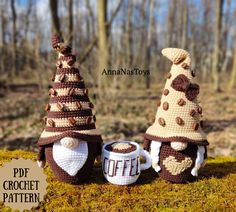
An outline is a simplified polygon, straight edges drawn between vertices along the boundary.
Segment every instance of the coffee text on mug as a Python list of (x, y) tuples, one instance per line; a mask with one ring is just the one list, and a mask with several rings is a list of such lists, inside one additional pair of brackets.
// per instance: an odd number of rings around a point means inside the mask
[(108, 177), (113, 177), (118, 175), (121, 176), (129, 175), (130, 176), (135, 176), (140, 174), (140, 169), (139, 156), (137, 156), (137, 157), (129, 159), (119, 160), (110, 159), (105, 157), (103, 160), (103, 164), (104, 164), (103, 168), (103, 172), (104, 174), (110, 176)]

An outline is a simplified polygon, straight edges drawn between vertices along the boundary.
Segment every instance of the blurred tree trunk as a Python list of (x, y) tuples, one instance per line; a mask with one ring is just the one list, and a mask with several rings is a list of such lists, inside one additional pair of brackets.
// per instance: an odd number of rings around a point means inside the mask
[(69, 45), (71, 45), (72, 47), (73, 37), (73, 0), (67, 0), (68, 4), (68, 41)]
[(60, 27), (60, 21), (58, 15), (58, 1), (56, 0), (49, 0), (50, 6), (51, 15), (53, 28), (52, 31), (57, 34), (62, 38), (62, 35)]
[[(234, 55), (233, 64), (230, 80), (229, 84), (229, 88), (231, 91), (234, 87), (236, 83), (236, 46), (235, 44), (234, 51)], [(236, 41), (235, 42), (236, 44)]]
[(17, 38), (16, 25), (16, 21), (17, 17), (15, 9), (15, 0), (11, 0), (11, 5), (12, 21), (12, 52), (13, 68), (13, 75), (15, 75), (17, 71)]
[[(97, 5), (98, 23), (98, 46), (99, 50), (98, 59), (99, 66), (98, 67), (98, 74), (102, 74), (101, 73), (103, 70), (108, 68), (108, 37), (107, 18), (107, 0), (99, 0)], [(101, 76), (99, 76), (100, 81), (99, 84), (100, 88), (104, 87), (103, 86), (101, 80)]]
[[(154, 25), (155, 15), (154, 17), (155, 2), (154, 0), (150, 0), (149, 15), (149, 21), (147, 37), (146, 55), (145, 64), (144, 63), (144, 68), (150, 70), (151, 64), (151, 56), (153, 36), (154, 28), (155, 27)], [(147, 75), (146, 78), (146, 89), (149, 89), (150, 87), (150, 75)]]
[[(232, 90), (234, 87), (236, 83), (236, 30), (235, 28), (234, 39), (234, 48), (233, 61), (233, 65), (232, 69), (231, 74), (229, 85), (229, 90)], [(235, 14), (235, 18), (234, 21), (236, 18), (236, 11), (233, 13)]]
[(181, 47), (184, 49), (188, 48), (187, 47), (188, 31), (188, 2), (187, 0), (183, 0), (183, 10), (182, 25), (182, 32)]
[(0, 56), (1, 54), (0, 61), (0, 73), (4, 74), (4, 73), (6, 74), (5, 63), (5, 58), (6, 54), (5, 49), (5, 45), (6, 41), (5, 43), (6, 26), (6, 18), (4, 14), (4, 9), (5, 9), (4, 5), (5, 6), (3, 2), (1, 2), (0, 12), (1, 24), (1, 33), (0, 37), (1, 35), (0, 42)]
[(133, 8), (132, 10), (133, 6), (133, 1), (131, 0), (129, 1), (128, 2), (128, 8), (127, 17), (124, 19), (128, 20), (126, 22), (125, 28), (126, 28), (125, 32), (126, 36), (125, 35), (126, 39), (125, 38), (126, 42), (125, 47), (127, 51), (126, 50), (127, 54), (126, 59), (126, 63), (128, 66), (132, 66), (131, 65), (133, 61), (132, 43), (132, 18)]
[(228, 64), (230, 60), (231, 55), (231, 51), (228, 44), (229, 36), (228, 37), (230, 26), (229, 22), (231, 15), (230, 11), (232, 7), (231, 4), (231, 0), (226, 0), (226, 6), (225, 11), (226, 11), (224, 15), (223, 23), (221, 40), (222, 58), (221, 57), (222, 64), (221, 69), (222, 73), (226, 73), (227, 71)]
[(93, 10), (90, 3), (90, 0), (86, 0), (86, 7), (88, 11), (89, 15), (89, 16), (86, 17), (89, 18), (90, 18), (90, 26), (91, 30), (90, 30), (91, 32), (89, 36), (90, 36), (92, 37), (90, 38), (95, 37), (95, 21), (96, 23)]
[(6, 25), (6, 17), (4, 15), (4, 11), (3, 2), (1, 2), (1, 7), (0, 11), (1, 15), (0, 13), (1, 19), (1, 33), (0, 46), (4, 46), (5, 45), (5, 41)]
[(175, 0), (170, 3), (169, 4), (168, 14), (167, 31), (167, 37), (166, 35), (167, 41), (167, 47), (171, 47), (173, 44), (173, 40), (175, 20), (176, 6), (176, 0)]
[(183, 0), (178, 0), (177, 3), (177, 44), (178, 46), (182, 46), (182, 40), (183, 24)]
[(24, 35), (24, 39), (27, 40), (27, 37), (29, 28), (30, 20), (30, 16), (32, 9), (33, 4), (33, 0), (29, 0), (28, 2), (28, 6), (27, 11), (25, 17), (25, 26)]
[(202, 56), (203, 61), (202, 62), (202, 77), (203, 81), (205, 81), (209, 78), (210, 70), (213, 68), (211, 67), (212, 61), (212, 54), (210, 53), (211, 39), (210, 41), (211, 33), (211, 26), (210, 13), (212, 9), (211, 1), (208, 1), (202, 0), (203, 6), (204, 7), (203, 16), (204, 23), (203, 28), (204, 33), (203, 40), (203, 46), (204, 50)]
[(214, 91), (219, 92), (220, 90), (219, 74), (220, 70), (220, 64), (221, 40), (221, 35), (222, 23), (221, 25), (222, 19), (223, 1), (224, 0), (216, 0), (215, 3), (215, 7), (216, 19), (214, 29), (215, 39), (214, 44), (213, 63), (213, 69), (212, 71), (214, 84), (213, 85)]

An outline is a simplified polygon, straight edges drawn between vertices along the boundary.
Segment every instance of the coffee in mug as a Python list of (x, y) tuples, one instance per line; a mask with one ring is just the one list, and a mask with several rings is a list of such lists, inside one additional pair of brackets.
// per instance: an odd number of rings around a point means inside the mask
[[(149, 154), (146, 150), (141, 149), (139, 145), (135, 142), (125, 141), (120, 142), (116, 141), (112, 141), (107, 143), (103, 146), (102, 157), (102, 163), (103, 173), (106, 179), (110, 182), (114, 184), (121, 185), (127, 185), (136, 182), (142, 170), (147, 169), (151, 167), (151, 158)], [(140, 163), (140, 156), (142, 156), (145, 158), (146, 162), (143, 164)]]

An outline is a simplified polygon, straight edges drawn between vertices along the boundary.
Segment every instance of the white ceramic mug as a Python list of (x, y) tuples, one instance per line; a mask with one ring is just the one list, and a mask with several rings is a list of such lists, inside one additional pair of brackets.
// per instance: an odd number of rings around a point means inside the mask
[[(112, 141), (107, 143), (103, 146), (102, 155), (102, 165), (103, 173), (106, 179), (110, 182), (114, 184), (121, 185), (127, 185), (136, 182), (142, 170), (144, 170), (150, 168), (152, 163), (151, 158), (149, 154), (146, 150), (141, 149), (139, 145), (135, 142), (127, 141), (117, 142), (119, 141)], [(128, 153), (121, 153), (110, 151), (106, 149), (107, 146), (112, 144), (113, 143), (124, 143), (133, 144), (136, 148), (135, 150)], [(140, 163), (140, 156), (142, 156), (145, 158), (146, 162), (143, 164)]]

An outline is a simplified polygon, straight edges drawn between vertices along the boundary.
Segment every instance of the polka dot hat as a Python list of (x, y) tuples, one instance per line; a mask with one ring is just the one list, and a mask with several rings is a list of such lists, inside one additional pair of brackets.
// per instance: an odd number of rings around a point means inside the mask
[(166, 142), (177, 141), (195, 143), (199, 145), (208, 145), (208, 140), (207, 142), (206, 136), (202, 129), (203, 126), (202, 121), (202, 109), (198, 102), (197, 97), (200, 89), (199, 85), (193, 82), (193, 79), (195, 75), (194, 72), (190, 69), (190, 65), (191, 61), (190, 56), (188, 52), (182, 49), (174, 48), (166, 48), (162, 50), (162, 54), (172, 61), (173, 63), (170, 71), (167, 75), (167, 80), (163, 92), (161, 99), (157, 105), (158, 108), (153, 125), (148, 128), (144, 136), (146, 140), (150, 140)]

